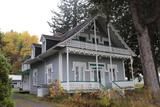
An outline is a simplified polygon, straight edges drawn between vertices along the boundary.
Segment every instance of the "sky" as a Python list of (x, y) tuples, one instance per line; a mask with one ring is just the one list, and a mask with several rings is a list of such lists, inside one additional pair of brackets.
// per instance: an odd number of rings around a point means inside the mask
[(0, 10), (0, 31), (4, 32), (13, 30), (14, 31), (20, 32), (27, 31), (32, 35), (36, 35), (40, 37), (42, 33), (43, 34), (50, 34), (51, 28), (50, 30), (49, 26), (47, 22), (48, 21), (50, 20), (52, 15), (51, 10), (53, 10), (57, 11), (57, 5), (59, 2), (59, 0), (0, 0), (0, 5), (1, 3)]

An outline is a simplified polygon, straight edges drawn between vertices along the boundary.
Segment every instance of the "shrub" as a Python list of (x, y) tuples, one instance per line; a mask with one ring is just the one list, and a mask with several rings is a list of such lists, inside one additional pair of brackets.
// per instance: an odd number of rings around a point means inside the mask
[(0, 107), (12, 107), (14, 106), (13, 103), (10, 98), (11, 96), (11, 81), (8, 76), (10, 69), (11, 68), (10, 65), (5, 57), (0, 53)]
[(59, 80), (56, 80), (53, 82), (54, 83), (49, 86), (49, 95), (50, 99), (52, 99), (57, 102), (58, 102), (66, 97), (66, 95), (63, 88), (60, 83)]

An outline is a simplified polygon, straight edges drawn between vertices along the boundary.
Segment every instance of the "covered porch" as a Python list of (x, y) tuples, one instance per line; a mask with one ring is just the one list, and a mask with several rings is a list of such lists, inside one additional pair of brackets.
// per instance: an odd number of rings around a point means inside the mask
[[(121, 59), (130, 59), (132, 63), (132, 59), (130, 56), (123, 55), (119, 56), (120, 55), (111, 54), (100, 52), (98, 53), (98, 57), (102, 57), (107, 59), (109, 61), (106, 65), (106, 63), (101, 63), (103, 62), (99, 60), (99, 58), (96, 59), (99, 61), (91, 62), (90, 62), (89, 58), (87, 62), (70, 62), (73, 61), (72, 56), (73, 55), (81, 54), (82, 55), (89, 56), (93, 58), (96, 56), (96, 53), (92, 51), (85, 50), (79, 49), (75, 49), (70, 47), (66, 47), (66, 52), (65, 50), (67, 62), (66, 63), (66, 74), (68, 75), (61, 75), (63, 76), (61, 77), (66, 76), (66, 80), (65, 81), (61, 81), (61, 83), (64, 89), (69, 92), (78, 90), (81, 91), (89, 92), (91, 91), (104, 90), (113, 88), (116, 89), (122, 89), (134, 88), (133, 73), (132, 74), (132, 80), (130, 81), (125, 80), (125, 74), (121, 74), (123, 75), (123, 78), (118, 78), (118, 73), (120, 74), (122, 72), (118, 72), (118, 71), (117, 67), (113, 62), (114, 62), (113, 60), (114, 58)], [(79, 70), (83, 69), (83, 73), (82, 74), (78, 71), (77, 72), (77, 68)], [(112, 56), (112, 63), (110, 65), (110, 56)], [(124, 71), (123, 72), (125, 71), (124, 65), (124, 61), (122, 65)], [(78, 76), (77, 76), (77, 74), (81, 74), (82, 75)], [(86, 74), (90, 76), (87, 76), (86, 78)], [(131, 62), (131, 67), (132, 68), (132, 64)], [(72, 64), (74, 65), (69, 65)], [(71, 78), (72, 76), (72, 80)], [(84, 64), (85, 63), (87, 64)], [(106, 76), (107, 75), (109, 76)], [(87, 78), (89, 79), (86, 79)]]

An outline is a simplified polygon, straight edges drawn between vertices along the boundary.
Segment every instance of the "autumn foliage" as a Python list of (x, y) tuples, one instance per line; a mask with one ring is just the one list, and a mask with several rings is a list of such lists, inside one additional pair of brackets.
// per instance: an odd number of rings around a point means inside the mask
[(31, 35), (27, 32), (18, 33), (18, 32), (11, 31), (9, 32), (4, 33), (4, 35), (2, 39), (2, 40), (5, 44), (2, 48), (3, 52), (8, 59), (9, 59), (9, 63), (11, 64), (12, 68), (12, 73), (15, 73), (20, 70), (22, 60), (26, 59), (31, 53), (31, 47), (32, 43), (37, 43), (38, 41), (38, 40), (37, 36), (33, 35)]

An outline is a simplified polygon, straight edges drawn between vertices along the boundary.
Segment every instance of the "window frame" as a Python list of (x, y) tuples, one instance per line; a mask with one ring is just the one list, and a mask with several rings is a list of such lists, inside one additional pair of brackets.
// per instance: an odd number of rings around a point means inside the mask
[(39, 70), (35, 69), (33, 71), (33, 76), (32, 81), (34, 86), (37, 86), (38, 78), (38, 71)]
[[(51, 84), (52, 82), (52, 78), (53, 68), (52, 64), (48, 64), (46, 70), (46, 82), (47, 84)], [(49, 74), (49, 72), (50, 72), (50, 73)], [(49, 79), (50, 79), (50, 80), (49, 81)]]

